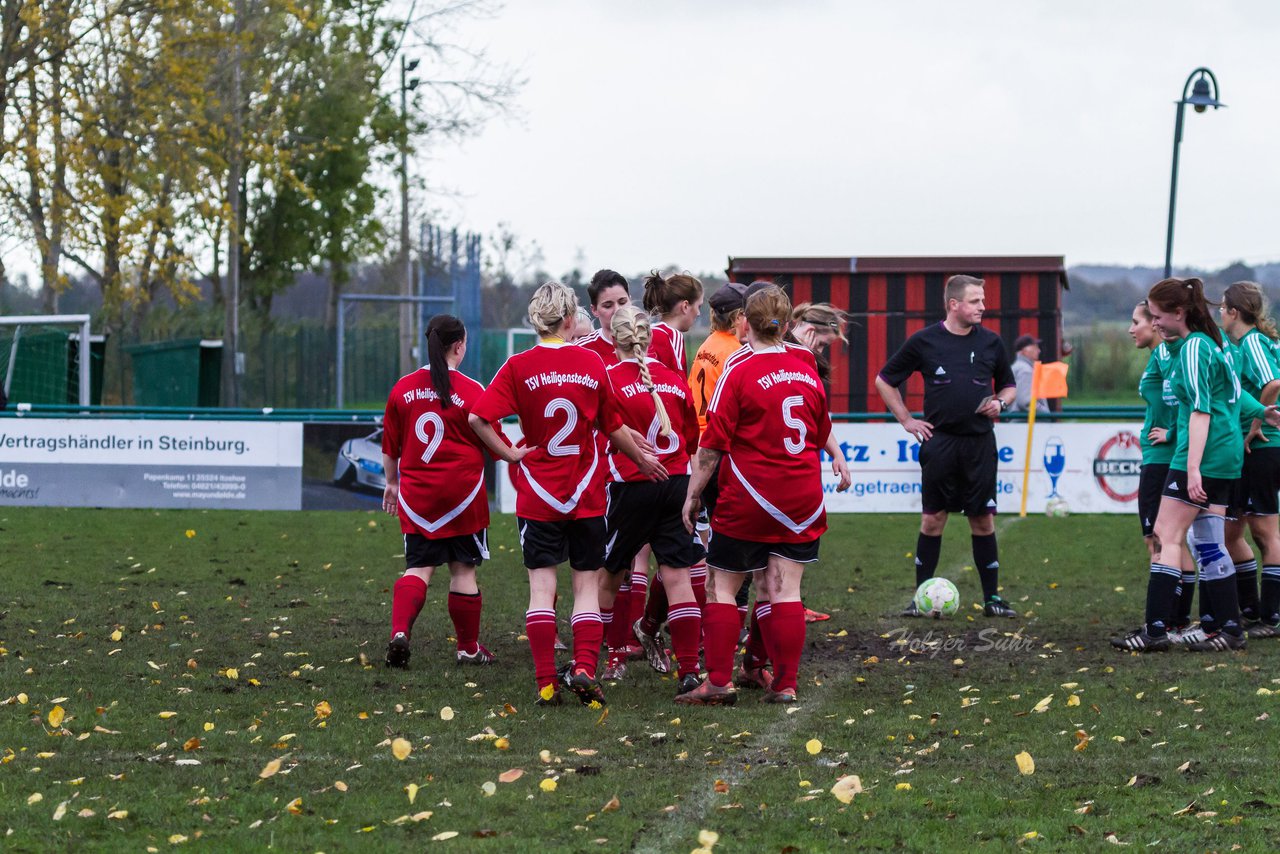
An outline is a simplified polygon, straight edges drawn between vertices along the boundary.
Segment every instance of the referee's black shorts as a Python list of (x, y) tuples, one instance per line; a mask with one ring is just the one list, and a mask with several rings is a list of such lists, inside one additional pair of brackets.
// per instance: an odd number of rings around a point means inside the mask
[(975, 435), (964, 435), (936, 432), (920, 446), (919, 458), (922, 474), (922, 513), (960, 512), (969, 518), (996, 513), (997, 465), (997, 449), (994, 431)]

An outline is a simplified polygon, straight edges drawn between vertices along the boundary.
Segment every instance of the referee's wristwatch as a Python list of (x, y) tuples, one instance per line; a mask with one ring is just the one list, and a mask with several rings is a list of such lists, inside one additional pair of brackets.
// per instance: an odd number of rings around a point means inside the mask
[(1004, 399), (1000, 398), (996, 398), (1000, 409), (1002, 413), (1008, 410), (1009, 405)]

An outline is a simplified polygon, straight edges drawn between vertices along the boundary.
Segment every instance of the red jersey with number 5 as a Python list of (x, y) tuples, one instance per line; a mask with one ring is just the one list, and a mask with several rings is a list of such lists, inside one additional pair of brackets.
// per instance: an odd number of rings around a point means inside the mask
[(648, 355), (672, 370), (683, 375), (688, 373), (683, 335), (680, 331), (664, 322), (652, 323), (651, 330), (651, 338)]
[[(649, 357), (647, 363), (651, 378), (670, 420), (671, 430), (667, 436), (660, 435), (660, 426), (653, 397), (641, 377), (639, 365), (636, 361), (624, 361), (609, 368), (608, 373), (615, 400), (626, 425), (646, 436), (647, 441), (654, 447), (660, 461), (671, 476), (690, 474), (689, 457), (696, 450), (699, 434), (697, 416), (692, 404), (690, 391), (682, 376)], [(630, 459), (615, 448), (609, 456), (609, 469), (613, 481), (641, 481), (648, 480)]]
[(478, 382), (457, 371), (451, 371), (451, 405), (444, 408), (433, 386), (429, 370), (424, 367), (400, 379), (390, 392), (384, 415), (382, 449), (385, 455), (399, 460), (399, 516), (403, 533), (418, 533), (431, 540), (474, 534), (487, 528), (489, 521), (488, 499), (484, 483), (484, 447), (466, 419), (485, 389)]
[(824, 393), (817, 372), (779, 346), (735, 356), (721, 376), (712, 399), (700, 445), (725, 453), (719, 476), (720, 493), (711, 522), (712, 531), (752, 542), (811, 542), (827, 530), (819, 453), (832, 430)]
[(508, 358), (472, 410), (479, 417), (492, 422), (515, 413), (520, 419), (526, 443), (534, 449), (523, 458), (517, 485), (517, 516), (547, 522), (603, 515), (603, 481), (598, 475), (604, 463), (593, 436), (595, 428), (609, 434), (622, 425), (613, 401), (603, 362), (593, 352), (567, 343), (541, 343), (527, 351)]

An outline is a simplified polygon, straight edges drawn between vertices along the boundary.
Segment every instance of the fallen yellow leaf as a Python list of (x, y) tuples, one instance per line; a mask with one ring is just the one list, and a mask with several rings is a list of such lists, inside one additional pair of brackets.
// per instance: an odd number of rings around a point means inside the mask
[(911, 784), (906, 782), (901, 782), (895, 785), (895, 789), (899, 791), (910, 791), (912, 788)]
[(1054, 698), (1054, 695), (1049, 695), (1041, 700), (1033, 707), (1032, 711), (1036, 713), (1042, 713), (1046, 711)]
[(317, 717), (323, 719), (328, 717), (332, 712), (331, 704), (327, 701), (322, 701), (315, 705), (315, 713)]
[(290, 814), (299, 815), (303, 814), (302, 797), (296, 798), (287, 805), (287, 810)]
[(129, 814), (127, 810), (116, 810), (107, 814), (107, 818), (114, 820), (122, 820), (128, 817)]
[(414, 803), (420, 787), (414, 783), (410, 783), (406, 788), (409, 803), (412, 805)]
[(1022, 751), (1014, 757), (1018, 768), (1021, 774), (1026, 775), (1034, 774), (1035, 768), (1034, 758), (1026, 751)]
[(183, 745), (184, 752), (189, 752), (200, 749), (201, 745), (201, 740), (197, 737), (191, 737)]
[(1080, 705), (1080, 699), (1077, 695), (1073, 694), (1068, 697), (1067, 702), (1067, 706), (1071, 707), (1075, 707)]
[(391, 747), (393, 755), (397, 760), (404, 760), (412, 753), (412, 746), (409, 741), (403, 738), (397, 738), (393, 740)]
[(863, 790), (858, 775), (847, 775), (839, 778), (830, 790), (831, 794), (840, 802), (846, 804), (850, 803), (853, 799), (855, 795), (860, 794)]
[(446, 831), (437, 834), (432, 837), (432, 841), (444, 841), (455, 838), (460, 834), (456, 831)]
[(158, 717), (165, 720), (170, 719), (178, 715), (177, 711), (163, 711), (158, 713)]
[(496, 792), (496, 784), (491, 781), (487, 781), (480, 786), (483, 793), (486, 797), (493, 796)]
[(711, 848), (719, 841), (719, 835), (717, 832), (704, 829), (701, 829), (698, 834), (698, 841), (700, 846), (707, 849)]
[(33, 805), (42, 801), (43, 797), (42, 793), (36, 792), (30, 795), (27, 799), (27, 805)]
[(203, 725), (203, 729), (206, 733), (215, 729), (215, 724), (211, 722), (205, 722)]
[(227, 679), (234, 680), (238, 679), (238, 669), (233, 667), (225, 669), (225, 675)]
[(28, 695), (24, 692), (20, 692), (17, 696), (18, 703), (24, 705), (28, 703), (29, 699)]
[(815, 738), (807, 741), (805, 747), (807, 752), (811, 755), (816, 755), (821, 752), (823, 746), (821, 741)]
[(619, 810), (621, 805), (620, 801), (615, 794), (608, 802), (601, 807), (601, 812), (609, 812)]
[(259, 773), (260, 780), (272, 777), (280, 771), (284, 756), (270, 760)]
[(111, 633), (110, 638), (113, 642), (117, 642), (121, 640), (123, 636), (121, 629), (116, 629)]
[(501, 783), (510, 783), (514, 782), (522, 777), (524, 773), (522, 769), (511, 769), (500, 774), (497, 780)]
[(454, 717), (454, 711), (450, 706), (446, 706), (440, 709), (439, 715), (442, 721), (451, 721)]
[(557, 787), (557, 782), (553, 779), (547, 778), (540, 781), (539, 788), (544, 792), (551, 792), (555, 791)]
[(496, 749), (503, 750), (509, 749), (510, 745), (509, 740), (503, 736), (493, 740), (493, 744)]
[(341, 792), (344, 792), (348, 791), (348, 786), (344, 781), (339, 780), (334, 783), (334, 788)]
[(61, 705), (55, 705), (49, 712), (47, 716), (47, 720), (50, 726), (54, 728), (60, 728), (65, 716), (65, 711)]
[(544, 700), (550, 701), (554, 695), (556, 690), (554, 684), (546, 684), (539, 691), (539, 696)]
[(192, 529), (188, 529), (185, 531), (185, 535), (188, 539), (196, 537), (196, 531)]
[(188, 841), (188, 837), (181, 834), (173, 834), (168, 837), (168, 842), (173, 845), (181, 844)]

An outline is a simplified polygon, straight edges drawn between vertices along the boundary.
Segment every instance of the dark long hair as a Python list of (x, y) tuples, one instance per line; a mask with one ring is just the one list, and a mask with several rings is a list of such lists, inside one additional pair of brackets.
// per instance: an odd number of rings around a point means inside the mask
[(1221, 348), (1222, 340), (1218, 326), (1214, 321), (1203, 291), (1203, 281), (1198, 278), (1192, 277), (1187, 279), (1167, 278), (1159, 282), (1150, 289), (1147, 299), (1149, 304), (1153, 303), (1163, 312), (1174, 312), (1181, 308), (1184, 312), (1188, 329), (1200, 332), (1208, 336)]
[(452, 405), (451, 394), (452, 390), (450, 373), (446, 355), (449, 348), (456, 343), (466, 339), (466, 329), (461, 320), (455, 316), (442, 314), (431, 317), (427, 329), (427, 343), (428, 363), (433, 387), (440, 399), (441, 407), (445, 409)]

